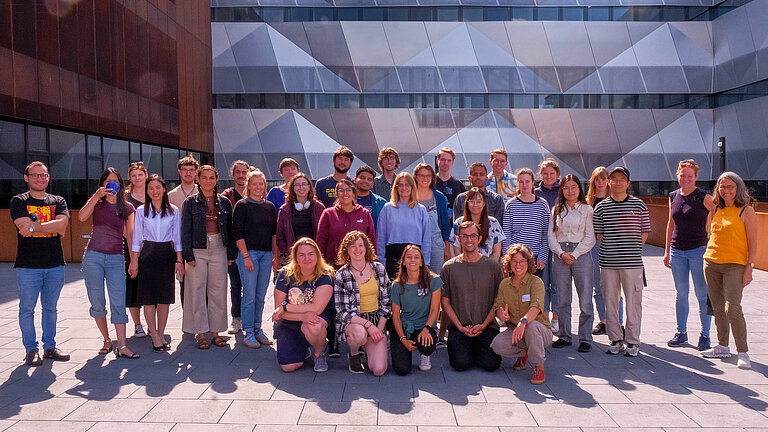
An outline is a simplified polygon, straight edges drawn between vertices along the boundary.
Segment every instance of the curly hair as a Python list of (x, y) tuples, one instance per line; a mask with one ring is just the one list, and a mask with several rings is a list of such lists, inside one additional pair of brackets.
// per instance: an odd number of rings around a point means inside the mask
[(351, 262), (351, 258), (349, 254), (349, 249), (358, 239), (362, 239), (366, 247), (365, 260), (368, 262), (374, 262), (377, 258), (375, 249), (369, 237), (364, 233), (355, 229), (354, 231), (348, 232), (344, 237), (339, 247), (337, 257), (337, 261), (340, 266), (347, 264)]
[(390, 147), (385, 147), (380, 150), (378, 156), (377, 163), (379, 167), (383, 172), (382, 162), (385, 158), (390, 156), (394, 156), (396, 161), (395, 169), (397, 169), (401, 162), (398, 152), (394, 148)]
[(525, 257), (528, 263), (527, 273), (532, 274), (536, 273), (536, 261), (533, 253), (529, 247), (523, 244), (516, 243), (518, 244), (512, 244), (502, 259), (502, 271), (506, 274), (512, 274), (511, 263), (512, 257), (516, 254), (520, 253)]

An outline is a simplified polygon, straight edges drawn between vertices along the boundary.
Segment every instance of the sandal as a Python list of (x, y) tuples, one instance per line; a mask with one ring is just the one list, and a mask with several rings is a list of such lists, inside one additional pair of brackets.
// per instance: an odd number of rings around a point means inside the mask
[(210, 347), (209, 343), (208, 342), (205, 338), (204, 336), (202, 337), (198, 337), (197, 340), (197, 347), (200, 349), (209, 349)]
[(124, 350), (128, 347), (124, 346), (121, 346), (123, 347), (117, 348), (114, 350), (115, 354), (117, 358), (121, 358), (136, 359), (140, 358), (140, 355), (136, 353), (131, 353), (130, 355), (124, 354), (120, 350)]
[(109, 339), (105, 339), (107, 340), (104, 340), (103, 346), (98, 352), (99, 355), (105, 355), (112, 351), (113, 349), (113, 342)]
[(212, 337), (212, 341), (211, 342), (218, 347), (223, 347), (227, 345), (227, 342), (221, 336), (217, 335), (216, 335)]

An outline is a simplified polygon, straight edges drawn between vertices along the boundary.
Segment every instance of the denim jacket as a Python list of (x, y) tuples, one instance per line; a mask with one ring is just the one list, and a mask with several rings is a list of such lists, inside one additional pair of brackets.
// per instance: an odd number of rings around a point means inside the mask
[[(205, 249), (207, 245), (206, 216), (207, 204), (201, 191), (187, 198), (183, 204), (181, 228), (182, 255), (185, 261), (195, 261), (193, 249)], [(217, 193), (217, 198), (214, 202), (218, 215), (218, 225), (222, 240), (227, 249), (227, 259), (233, 261), (236, 257), (236, 250), (232, 235), (232, 216), (233, 210), (230, 200)]]

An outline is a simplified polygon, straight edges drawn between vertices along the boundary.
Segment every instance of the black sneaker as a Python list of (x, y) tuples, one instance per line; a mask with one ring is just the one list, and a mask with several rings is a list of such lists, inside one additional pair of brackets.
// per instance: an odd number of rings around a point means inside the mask
[(552, 348), (560, 348), (573, 345), (572, 344), (572, 342), (567, 341), (561, 338), (557, 340), (552, 344)]
[(582, 342), (579, 344), (578, 351), (579, 352), (590, 352), (592, 348), (590, 343), (586, 342)]
[(362, 354), (352, 355), (351, 352), (348, 356), (349, 360), (349, 371), (353, 373), (364, 373), (366, 368), (365, 367), (362, 360)]
[(593, 336), (594, 335), (605, 335), (606, 333), (606, 328), (605, 323), (599, 321), (592, 331)]
[(677, 332), (673, 337), (673, 338), (668, 341), (667, 344), (670, 347), (679, 347), (688, 342), (688, 340), (687, 333), (683, 332)]
[(29, 366), (36, 367), (43, 365), (43, 361), (39, 355), (38, 349), (32, 349), (26, 354), (25, 359), (25, 364)]
[(51, 359), (57, 361), (70, 361), (70, 355), (62, 353), (58, 348), (55, 347), (50, 349), (45, 350), (43, 358), (47, 359)]
[(338, 348), (338, 345), (334, 344), (329, 344), (328, 357), (333, 358), (339, 358), (340, 356), (340, 352)]

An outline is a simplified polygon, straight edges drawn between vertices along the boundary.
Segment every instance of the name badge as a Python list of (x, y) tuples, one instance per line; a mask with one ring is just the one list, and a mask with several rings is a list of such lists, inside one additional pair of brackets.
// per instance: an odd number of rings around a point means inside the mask
[(522, 302), (529, 302), (530, 300), (530, 294), (526, 294), (522, 295)]

